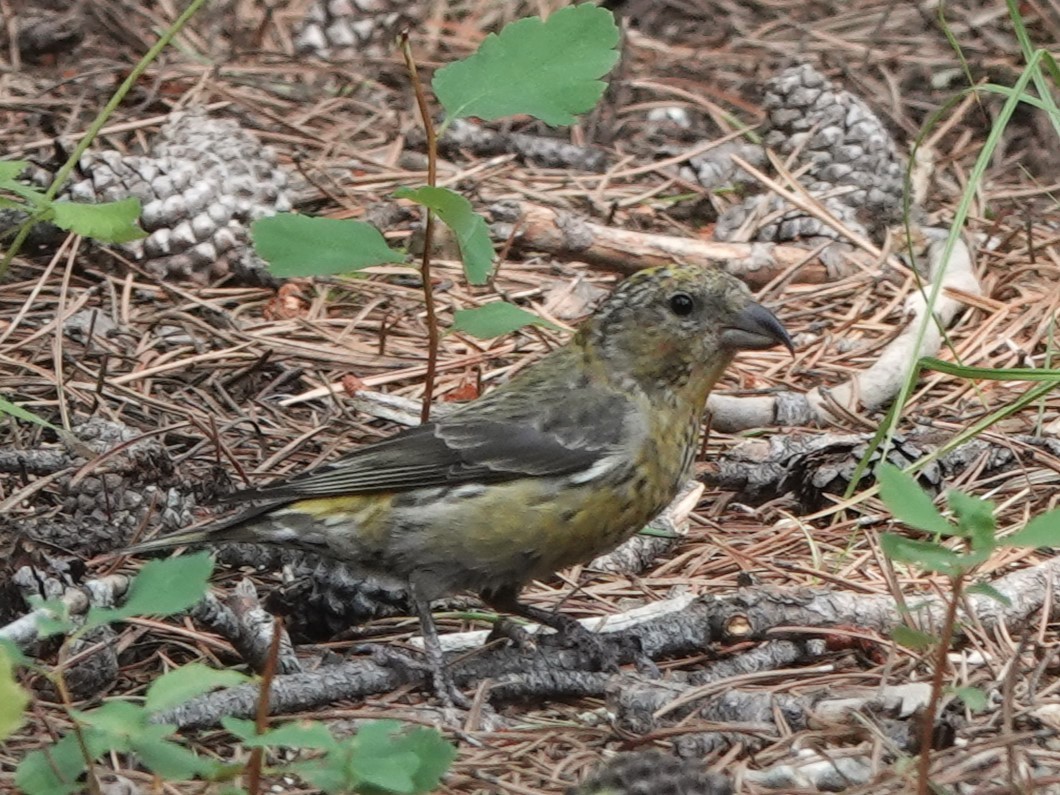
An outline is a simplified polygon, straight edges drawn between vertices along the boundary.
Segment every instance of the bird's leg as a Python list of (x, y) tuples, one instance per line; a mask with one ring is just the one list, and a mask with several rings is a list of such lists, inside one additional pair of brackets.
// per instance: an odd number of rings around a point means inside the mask
[(431, 673), (432, 683), (437, 696), (445, 708), (455, 706), (465, 709), (470, 708), (471, 702), (456, 686), (447, 667), (436, 626), (430, 608), (430, 602), (419, 597), (415, 587), (410, 584), (410, 598), (419, 619), (424, 642), (424, 653)]
[(518, 600), (518, 587), (505, 587), (481, 592), (480, 597), (486, 604), (498, 610), (522, 617), (556, 630), (565, 639), (588, 650), (595, 658), (601, 668), (607, 670), (618, 670), (617, 656), (609, 644), (599, 635), (587, 629), (578, 621), (561, 613), (525, 604)]

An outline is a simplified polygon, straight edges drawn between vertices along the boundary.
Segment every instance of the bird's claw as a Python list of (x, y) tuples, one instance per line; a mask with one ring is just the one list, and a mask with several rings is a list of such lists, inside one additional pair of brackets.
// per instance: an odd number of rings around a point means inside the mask
[(410, 681), (421, 680), (429, 676), (436, 695), (443, 709), (458, 708), (465, 711), (471, 707), (472, 701), (459, 690), (447, 670), (436, 670), (427, 660), (418, 658), (405, 652), (386, 645), (368, 643), (356, 646), (350, 651), (354, 653), (368, 654), (375, 664), (397, 670), (402, 677)]
[(499, 639), (505, 639), (511, 642), (515, 647), (524, 652), (532, 652), (537, 649), (537, 645), (532, 636), (526, 631), (524, 627), (508, 618), (503, 617), (494, 623), (493, 627), (487, 638), (487, 643)]

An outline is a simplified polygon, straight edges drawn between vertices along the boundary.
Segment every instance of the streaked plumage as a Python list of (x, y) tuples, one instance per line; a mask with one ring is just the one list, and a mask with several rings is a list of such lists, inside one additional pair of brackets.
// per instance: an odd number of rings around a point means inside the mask
[(428, 601), (456, 591), (474, 590), (494, 605), (542, 620), (543, 615), (514, 601), (522, 584), (610, 550), (637, 531), (670, 502), (690, 473), (707, 395), (737, 350), (792, 344), (776, 317), (754, 302), (743, 283), (719, 271), (675, 266), (640, 272), (623, 282), (565, 346), (552, 352), (505, 385), (435, 421), (357, 450), (312, 471), (228, 498), (258, 505), (217, 526), (149, 541), (129, 551), (140, 552), (187, 544), (235, 541), (273, 543), (313, 550), (409, 585), (430, 643)]

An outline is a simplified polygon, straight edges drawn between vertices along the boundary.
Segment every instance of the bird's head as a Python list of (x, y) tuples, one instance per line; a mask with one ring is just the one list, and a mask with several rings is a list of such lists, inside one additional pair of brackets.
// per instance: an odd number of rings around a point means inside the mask
[(740, 280), (720, 270), (684, 265), (675, 265), (639, 271), (622, 282), (580, 330), (579, 340), (589, 355), (600, 358), (606, 371), (620, 378), (631, 379), (644, 390), (690, 391), (697, 399), (704, 398), (737, 351), (769, 348), (780, 344), (792, 350), (792, 342), (786, 330), (772, 312), (754, 301), (749, 290)]

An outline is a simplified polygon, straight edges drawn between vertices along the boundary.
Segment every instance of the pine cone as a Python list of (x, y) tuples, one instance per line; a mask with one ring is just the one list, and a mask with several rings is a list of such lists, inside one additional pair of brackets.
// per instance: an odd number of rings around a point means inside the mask
[[(904, 177), (904, 162), (886, 126), (861, 99), (831, 83), (811, 66), (806, 64), (786, 69), (766, 84), (764, 104), (768, 117), (763, 144), (785, 158), (796, 152), (794, 169), (808, 167), (801, 179), (808, 191), (819, 198), (832, 214), (856, 231), (877, 235), (901, 218)], [(750, 237), (759, 240), (784, 240), (817, 236), (838, 238), (840, 234), (799, 210), (792, 210), (758, 228)], [(714, 235), (721, 241), (745, 237), (737, 232), (745, 222), (783, 210), (787, 204), (774, 195), (753, 196), (722, 214)]]
[[(76, 467), (54, 481), (58, 492), (58, 515), (48, 513), (16, 523), (22, 536), (69, 551), (89, 555), (112, 550), (129, 542), (135, 532), (143, 526), (149, 514), (171, 530), (191, 522), (192, 497), (172, 486), (173, 466), (166, 449), (156, 437), (134, 441), (142, 433), (119, 423), (94, 418), (73, 428), (74, 435), (89, 449), (100, 454), (115, 451), (87, 474), (75, 480)], [(65, 465), (72, 468), (79, 461), (72, 456)]]
[(567, 795), (732, 795), (731, 783), (723, 776), (703, 771), (699, 764), (652, 750), (640, 752), (620, 754), (609, 760), (579, 786), (568, 790)]
[(409, 3), (401, 0), (316, 0), (304, 17), (295, 38), (295, 47), (299, 53), (310, 54), (323, 59), (346, 60), (389, 48), (393, 38), (401, 27), (409, 23)]
[[(112, 150), (86, 153), (81, 160), (77, 178), (65, 189), (62, 198), (83, 202), (113, 201), (135, 196), (142, 202), (141, 224), (149, 236), (123, 246), (131, 255), (144, 261), (145, 267), (160, 278), (175, 277), (204, 282), (234, 270), (239, 274), (265, 266), (256, 259), (243, 256), (251, 221), (291, 209), (286, 173), (277, 166), (274, 153), (232, 120), (210, 118), (200, 109), (174, 113), (162, 128), (149, 156), (126, 155)], [(29, 180), (42, 185), (50, 182), (50, 175), (38, 169)]]

